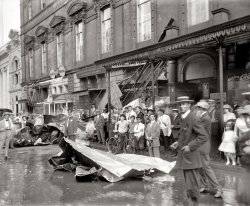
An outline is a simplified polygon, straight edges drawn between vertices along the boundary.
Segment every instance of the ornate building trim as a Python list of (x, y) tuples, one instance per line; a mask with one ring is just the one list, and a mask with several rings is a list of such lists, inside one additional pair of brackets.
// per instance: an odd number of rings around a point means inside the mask
[(82, 20), (86, 18), (86, 13), (87, 3), (79, 0), (78, 0), (74, 2), (69, 6), (69, 7), (67, 11), (67, 12), (70, 17), (70, 21), (71, 25), (72, 25), (79, 21), (84, 21)]
[(48, 38), (48, 28), (41, 26), (40, 26), (36, 29), (35, 33), (36, 37), (37, 37), (39, 42), (41, 43), (42, 42), (46, 42)]
[(105, 8), (105, 7), (110, 5), (110, 7), (114, 8), (115, 6), (115, 0), (94, 0), (94, 8), (97, 13), (99, 9), (100, 10), (101, 10)]
[(66, 18), (62, 16), (54, 16), (50, 23), (49, 23), (51, 28), (52, 28), (55, 34), (60, 33), (58, 32), (62, 32), (64, 31), (65, 23)]
[(32, 36), (26, 35), (28, 36), (25, 36), (24, 40), (25, 48), (26, 50), (33, 49), (35, 44), (35, 38), (36, 37)]

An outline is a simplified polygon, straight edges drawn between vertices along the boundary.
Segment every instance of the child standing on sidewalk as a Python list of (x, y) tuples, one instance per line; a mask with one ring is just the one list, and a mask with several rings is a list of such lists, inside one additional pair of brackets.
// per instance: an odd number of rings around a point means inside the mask
[(231, 159), (233, 167), (235, 164), (236, 166), (235, 157), (236, 149), (235, 149), (237, 138), (234, 131), (234, 126), (235, 120), (228, 120), (225, 125), (225, 130), (223, 134), (222, 141), (222, 142), (219, 147), (219, 151), (224, 152), (225, 155), (227, 160), (226, 165), (229, 165)]

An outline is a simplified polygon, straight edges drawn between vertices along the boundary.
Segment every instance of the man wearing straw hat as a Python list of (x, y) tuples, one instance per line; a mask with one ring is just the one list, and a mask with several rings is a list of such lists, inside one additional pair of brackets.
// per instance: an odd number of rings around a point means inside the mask
[(0, 152), (1, 154), (2, 147), (5, 146), (5, 160), (9, 159), (8, 158), (9, 148), (10, 142), (12, 135), (13, 125), (11, 119), (10, 121), (10, 117), (12, 113), (8, 112), (4, 112), (3, 115), (3, 120), (0, 121)]
[(189, 205), (198, 205), (199, 198), (200, 194), (200, 169), (202, 166), (202, 162), (200, 153), (199, 148), (207, 141), (208, 137), (204, 128), (201, 122), (190, 109), (193, 102), (193, 100), (191, 100), (186, 96), (181, 96), (183, 97), (178, 97), (176, 103), (180, 105), (181, 111), (181, 116), (182, 120), (181, 121), (180, 130), (178, 134), (178, 141), (172, 144), (171, 147), (174, 149), (179, 148), (179, 152), (177, 157), (176, 168), (181, 169), (183, 172), (186, 188), (188, 200)]
[(201, 187), (200, 192), (202, 193), (206, 193), (210, 191), (209, 186), (210, 184), (212, 188), (216, 190), (216, 194), (213, 196), (216, 198), (221, 198), (222, 196), (222, 189), (218, 181), (210, 164), (210, 159), (209, 152), (210, 154), (211, 128), (211, 119), (208, 113), (209, 108), (209, 104), (207, 102), (200, 100), (201, 101), (196, 104), (196, 115), (199, 119), (200, 117), (201, 122), (207, 133), (208, 137), (208, 138), (207, 142), (200, 147), (200, 151), (202, 160), (203, 166), (200, 171), (201, 180)]

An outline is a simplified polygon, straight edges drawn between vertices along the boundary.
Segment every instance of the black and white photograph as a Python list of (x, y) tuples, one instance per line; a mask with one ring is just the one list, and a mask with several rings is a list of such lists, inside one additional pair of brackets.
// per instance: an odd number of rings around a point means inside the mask
[(0, 0), (0, 206), (250, 206), (250, 0)]

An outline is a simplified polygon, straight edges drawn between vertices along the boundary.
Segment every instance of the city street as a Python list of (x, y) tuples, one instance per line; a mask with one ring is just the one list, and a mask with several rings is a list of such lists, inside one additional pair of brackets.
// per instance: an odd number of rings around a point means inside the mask
[[(149, 178), (142, 180), (129, 180), (116, 183), (109, 183), (100, 181), (96, 182), (76, 182), (74, 175), (70, 172), (54, 171), (52, 167), (48, 162), (48, 159), (59, 152), (59, 148), (56, 144), (51, 146), (16, 148), (9, 153), (11, 158), (0, 166), (0, 205), (62, 205), (153, 205), (166, 205), (170, 206), (181, 205), (185, 205), (184, 194), (184, 184), (178, 173), (174, 172), (170, 175), (165, 175), (161, 177)], [(215, 171), (219, 181), (223, 187), (224, 199), (214, 199), (212, 195), (201, 195), (200, 205), (212, 206), (227, 205), (231, 205), (235, 206), (244, 204), (237, 203), (236, 196), (237, 187), (241, 182), (241, 172), (237, 173), (216, 169)]]

